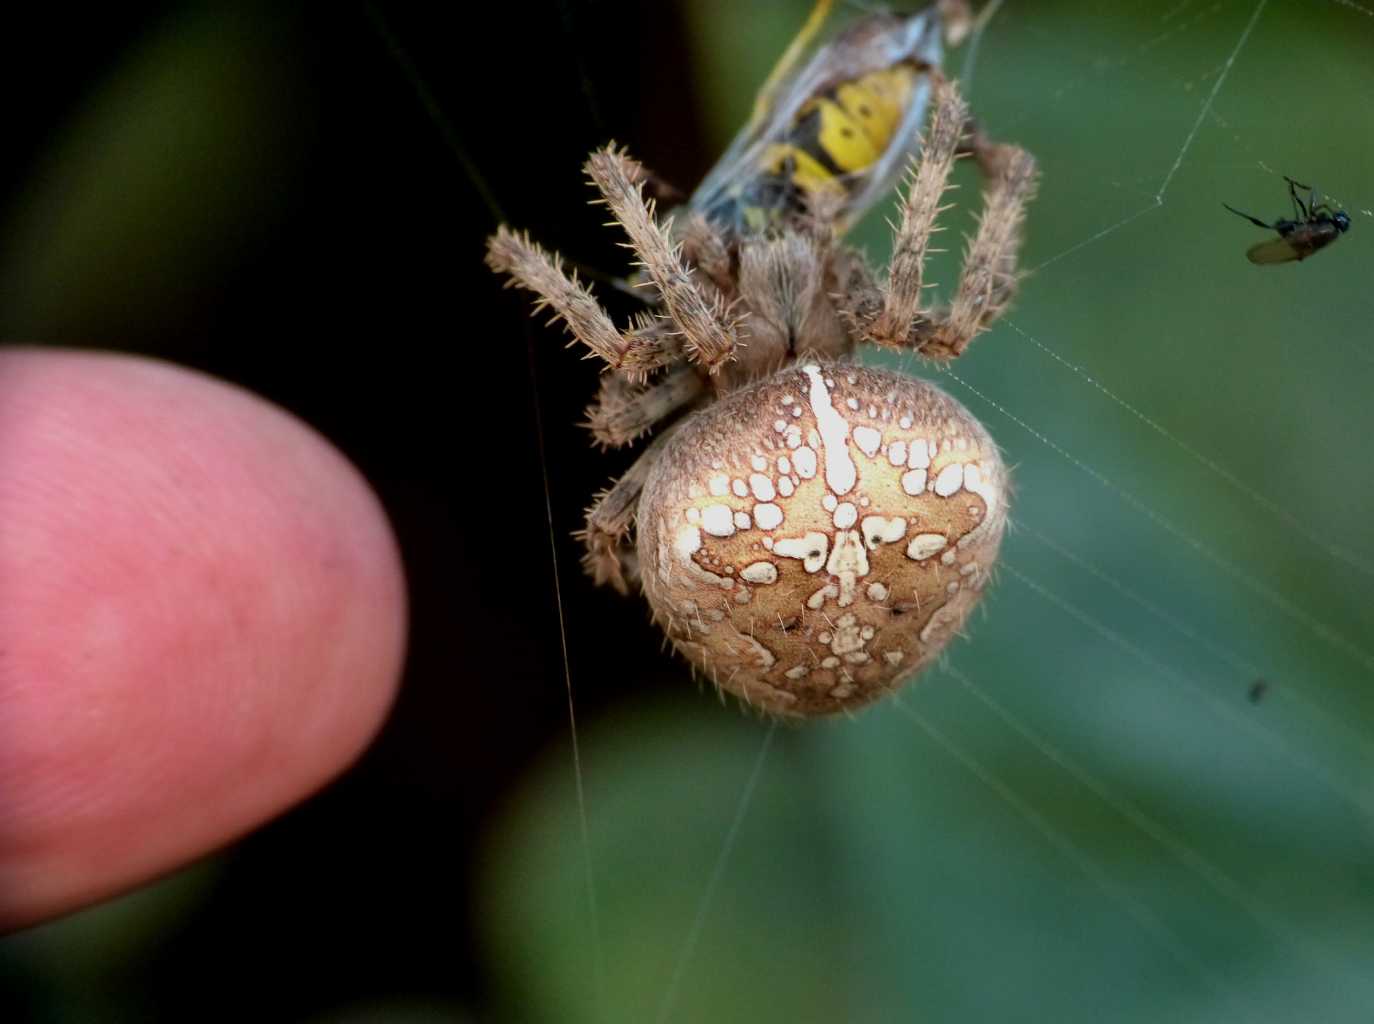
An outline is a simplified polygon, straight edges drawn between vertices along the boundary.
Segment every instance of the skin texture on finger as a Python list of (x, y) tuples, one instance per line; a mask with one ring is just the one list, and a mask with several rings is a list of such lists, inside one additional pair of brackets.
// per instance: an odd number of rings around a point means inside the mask
[(355, 469), (309, 427), (246, 392), (170, 365), (115, 355), (11, 349), (0, 353), (0, 929), (19, 927), (117, 893), (224, 844), (308, 795), (348, 765), (372, 738), (391, 705), (402, 665), (406, 627), (405, 588), (398, 550), (380, 504)]

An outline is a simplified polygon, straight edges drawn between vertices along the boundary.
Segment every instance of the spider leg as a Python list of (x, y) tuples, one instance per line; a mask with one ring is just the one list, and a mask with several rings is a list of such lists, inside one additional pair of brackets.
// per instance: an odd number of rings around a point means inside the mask
[(668, 437), (673, 433), (675, 425), (660, 433), (631, 466), (610, 488), (596, 495), (594, 502), (587, 510), (584, 528), (575, 534), (587, 546), (581, 564), (597, 585), (609, 584), (622, 594), (628, 594), (630, 586), (639, 583), (638, 565), (631, 534), (639, 500), (651, 468)]
[(586, 165), (586, 170), (619, 223), (629, 236), (631, 245), (661, 296), (672, 319), (681, 333), (683, 346), (689, 356), (712, 373), (716, 373), (727, 359), (732, 357), (737, 338), (736, 325), (720, 296), (708, 297), (684, 262), (680, 248), (670, 240), (669, 226), (662, 226), (655, 220), (653, 203), (643, 198), (641, 174), (634, 163), (620, 151), (608, 147), (593, 154)]
[(620, 447), (631, 443), (649, 431), (653, 426), (698, 397), (707, 388), (699, 372), (688, 364), (680, 363), (649, 384), (636, 384), (614, 375), (603, 376), (596, 402), (588, 408), (586, 425), (602, 447)]
[(1236, 209), (1223, 202), (1222, 204), (1225, 209), (1249, 221), (1256, 226), (1269, 230), (1277, 230), (1277, 226), (1269, 224)]
[[(842, 313), (860, 337), (887, 346), (914, 348), (933, 359), (953, 359), (1006, 309), (1017, 285), (1016, 267), (1026, 206), (1034, 195), (1038, 177), (1034, 159), (1020, 147), (992, 142), (977, 132), (966, 144), (961, 136), (972, 123), (953, 82), (937, 81), (931, 127), (904, 202), (885, 290), (876, 285), (861, 265), (848, 267), (848, 287), (842, 299)], [(939, 202), (955, 158), (964, 152), (974, 155), (988, 183), (984, 192), (984, 211), (966, 252), (964, 267), (953, 303), (946, 311), (926, 310), (921, 303), (923, 263), (941, 206)]]
[(988, 328), (1008, 308), (1018, 285), (1017, 265), (1027, 204), (1032, 200), (1039, 180), (1035, 159), (1020, 147), (975, 137), (975, 156), (988, 181), (983, 197), (983, 209), (976, 232), (967, 247), (957, 290), (948, 310), (934, 318), (937, 322), (933, 335), (919, 347), (923, 355), (947, 361), (960, 355), (975, 336)]
[(678, 359), (676, 340), (656, 329), (651, 319), (641, 319), (629, 333), (619, 331), (588, 289), (579, 282), (575, 273), (571, 277), (563, 270), (562, 261), (556, 254), (549, 254), (525, 235), (516, 233), (504, 225), (488, 239), (486, 261), (491, 270), (509, 276), (507, 286), (517, 285), (537, 294), (535, 313), (549, 307), (567, 325), (574, 337), (609, 366), (633, 379), (643, 379), (649, 372)]
[(919, 159), (911, 174), (895, 236), (882, 309), (866, 329), (868, 339), (879, 345), (906, 347), (922, 307), (923, 270), (931, 236), (936, 232), (935, 221), (942, 209), (940, 201), (948, 186), (947, 179), (955, 161), (969, 110), (952, 82), (939, 81), (935, 89), (935, 109)]

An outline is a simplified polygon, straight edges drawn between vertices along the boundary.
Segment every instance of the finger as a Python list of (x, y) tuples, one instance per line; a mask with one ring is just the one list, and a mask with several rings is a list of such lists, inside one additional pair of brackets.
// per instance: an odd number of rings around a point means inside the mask
[(347, 765), (368, 743), (388, 709), (398, 680), (405, 635), (404, 584), (395, 542), (376, 498), (356, 471), (318, 435), (280, 410), (240, 390), (165, 364), (112, 355), (17, 350), (0, 353), (0, 928), (19, 926), (124, 890), (225, 843), (309, 794)]

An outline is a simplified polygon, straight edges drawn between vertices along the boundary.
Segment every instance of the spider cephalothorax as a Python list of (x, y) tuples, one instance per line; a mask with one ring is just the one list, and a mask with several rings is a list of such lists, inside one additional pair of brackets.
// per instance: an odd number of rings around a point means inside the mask
[[(951, 361), (1006, 308), (1013, 294), (1024, 209), (1037, 181), (1033, 159), (1017, 147), (989, 142), (976, 132), (955, 86), (939, 75), (940, 33), (950, 31), (948, 6), (911, 16), (871, 15), (821, 49), (785, 87), (762, 96), (761, 111), (677, 220), (661, 224), (643, 193), (646, 171), (613, 146), (592, 154), (586, 170), (639, 257), (645, 284), (657, 294), (653, 312), (625, 331), (617, 329), (588, 291), (537, 245), (503, 227), (489, 242), (488, 264), (538, 295), (609, 368), (588, 420), (598, 442), (621, 446), (656, 428), (657, 435), (630, 470), (588, 510), (585, 565), (596, 580), (624, 590), (638, 584), (672, 643), (719, 686), (772, 713), (806, 716), (840, 711), (872, 701), (935, 658), (971, 610), (995, 560), (1007, 515), (1008, 477), (993, 440), (967, 409), (925, 381), (848, 362), (857, 345), (869, 343)], [(983, 210), (951, 305), (932, 309), (923, 301), (923, 265), (952, 164), (963, 152), (974, 155), (987, 181)], [(885, 280), (838, 237), (841, 229), (895, 176), (919, 144)], [(917, 134), (929, 98), (934, 108), (923, 144)]]

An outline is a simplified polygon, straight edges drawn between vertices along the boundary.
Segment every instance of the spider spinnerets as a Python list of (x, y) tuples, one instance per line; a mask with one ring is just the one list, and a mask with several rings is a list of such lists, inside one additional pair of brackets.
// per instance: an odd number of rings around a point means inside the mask
[[(651, 310), (621, 331), (559, 259), (504, 226), (489, 240), (487, 263), (548, 306), (607, 368), (588, 422), (597, 442), (616, 447), (657, 432), (634, 465), (588, 510), (584, 564), (595, 580), (624, 591), (638, 585), (672, 644), (719, 687), (768, 713), (805, 718), (855, 708), (885, 695), (936, 658), (975, 605), (995, 560), (1008, 515), (1008, 474), (991, 436), (963, 406), (928, 382), (851, 362), (856, 348), (865, 343), (952, 361), (1006, 309), (1014, 293), (1025, 208), (1036, 188), (1036, 163), (1022, 148), (989, 140), (976, 129), (956, 86), (939, 72), (944, 44), (966, 35), (971, 22), (965, 4), (948, 0), (913, 15), (869, 14), (801, 61), (796, 57), (830, 6), (823, 0), (760, 94), (754, 117), (676, 218), (661, 222), (643, 192), (651, 176), (613, 145), (592, 154), (585, 169), (637, 254)], [(951, 303), (935, 308), (923, 302), (923, 268), (953, 163), (972, 154), (985, 180), (982, 211)], [(919, 151), (906, 186), (887, 274), (878, 274), (839, 236), (860, 213), (892, 186)]]

